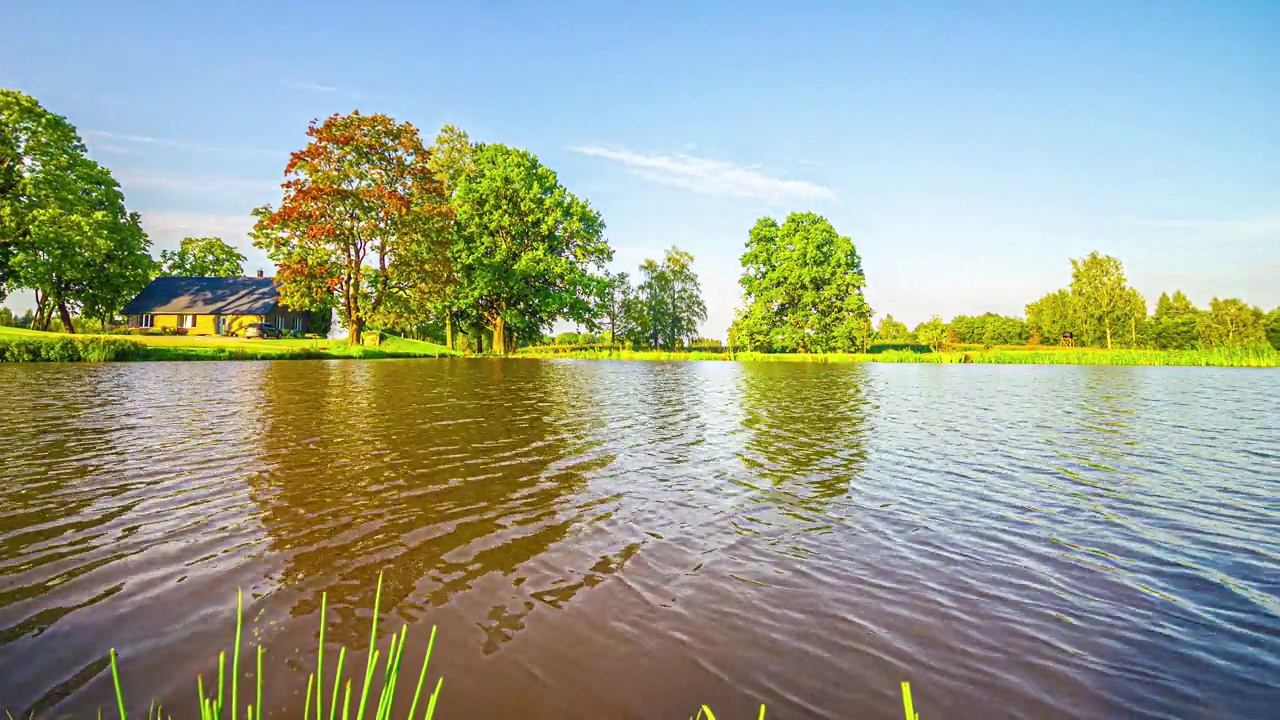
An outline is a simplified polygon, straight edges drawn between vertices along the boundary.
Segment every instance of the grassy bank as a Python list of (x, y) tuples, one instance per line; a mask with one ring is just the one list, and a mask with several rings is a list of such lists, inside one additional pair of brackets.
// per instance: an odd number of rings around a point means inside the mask
[[(390, 720), (394, 717), (403, 717), (407, 720), (432, 720), (441, 696), (443, 677), (437, 678), (433, 692), (423, 695), (436, 633), (433, 626), (407, 714), (394, 713), (394, 701), (401, 677), (401, 662), (408, 631), (407, 624), (392, 634), (384, 652), (377, 644), (382, 578), (380, 573), (373, 609), (366, 662), (361, 673), (348, 666), (344, 675), (347, 647), (340, 647), (332, 676), (325, 678), (325, 639), (327, 623), (327, 593), (322, 594), (320, 627), (314, 672), (309, 673), (302, 720), (310, 720), (313, 712), (315, 720), (361, 720), (367, 716), (373, 720)], [(245, 660), (254, 660), (255, 671), (242, 694), (240, 679), (249, 675), (241, 671), (243, 624), (243, 596), (238, 591), (236, 625), (231, 659), (225, 651), (218, 653), (216, 682), (205, 683), (203, 676), (196, 677), (198, 717), (202, 720), (244, 719), (257, 720), (262, 717), (265, 649), (260, 643)], [(127, 720), (129, 706), (116, 652), (113, 648), (108, 655), (119, 720)], [(901, 684), (905, 720), (917, 720), (909, 683)], [(147, 720), (172, 720), (173, 715), (151, 700), (147, 712)], [(716, 720), (716, 715), (707, 705), (701, 705), (695, 718)], [(761, 703), (757, 720), (765, 720), (766, 707)], [(243, 707), (246, 712), (239, 716), (237, 710)]]
[(345, 340), (254, 340), (214, 336), (147, 336), (71, 335), (0, 327), (0, 362), (68, 362), (229, 360), (365, 358), (412, 358), (453, 356), (455, 352), (436, 344), (386, 335), (378, 347), (350, 347)]
[(535, 351), (518, 353), (517, 357), (544, 359), (636, 360), (660, 361), (685, 360), (733, 360), (744, 362), (866, 363), (987, 364), (1107, 365), (1136, 366), (1195, 366), (1280, 368), (1280, 353), (1265, 347), (1222, 348), (1190, 351), (1114, 350), (1026, 346), (963, 351), (917, 352), (894, 350), (870, 354), (797, 354), (741, 352), (735, 353), (586, 350), (549, 353)]

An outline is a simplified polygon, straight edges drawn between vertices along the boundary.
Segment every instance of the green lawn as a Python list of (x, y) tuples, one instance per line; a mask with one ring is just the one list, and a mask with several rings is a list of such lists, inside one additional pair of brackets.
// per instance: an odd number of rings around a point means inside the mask
[(138, 360), (198, 360), (245, 359), (438, 357), (459, 355), (441, 345), (386, 335), (379, 347), (350, 347), (345, 339), (338, 340), (316, 339), (255, 340), (217, 336), (88, 335), (68, 335), (63, 333), (43, 332), (0, 326), (0, 341), (53, 341), (70, 338), (82, 340), (92, 338), (131, 342), (143, 346)]

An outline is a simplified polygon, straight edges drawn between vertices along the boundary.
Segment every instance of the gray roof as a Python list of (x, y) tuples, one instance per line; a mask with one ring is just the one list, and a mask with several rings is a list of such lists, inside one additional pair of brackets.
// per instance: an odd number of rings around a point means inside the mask
[(124, 307), (121, 314), (166, 314), (255, 315), (271, 312), (281, 300), (272, 278), (240, 277), (160, 277), (152, 281), (140, 294)]

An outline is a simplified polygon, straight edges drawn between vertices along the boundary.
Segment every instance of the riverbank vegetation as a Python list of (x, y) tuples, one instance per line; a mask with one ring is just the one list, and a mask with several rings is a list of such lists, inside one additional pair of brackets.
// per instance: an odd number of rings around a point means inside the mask
[[(307, 143), (285, 164), (280, 203), (257, 208), (251, 238), (277, 266), (276, 282), (284, 305), (320, 320), (310, 332), (327, 336), (333, 311), (347, 332), (348, 356), (475, 354), (542, 356), (755, 358), (767, 355), (860, 356), (879, 362), (1031, 362), (1117, 364), (1254, 364), (1271, 367), (1280, 344), (1280, 307), (1267, 312), (1236, 298), (1215, 298), (1199, 309), (1180, 291), (1162, 294), (1149, 315), (1146, 299), (1129, 285), (1121, 260), (1096, 252), (1072, 261), (1069, 285), (1025, 305), (1025, 315), (934, 316), (912, 328), (886, 314), (877, 322), (865, 295), (869, 275), (853, 242), (819, 214), (799, 213), (759, 219), (747, 234), (739, 282), (744, 298), (723, 342), (698, 338), (707, 313), (692, 254), (671, 246), (659, 260), (647, 259), (631, 274), (605, 270), (613, 255), (602, 216), (531, 152), (498, 143), (473, 142), (462, 129), (445, 125), (429, 146), (412, 124), (358, 111), (311, 122)], [(0, 324), (71, 334), (110, 334), (122, 305), (157, 275), (241, 275), (245, 256), (218, 237), (191, 237), (151, 258), (149, 241), (108, 169), (87, 158), (87, 149), (72, 124), (21, 92), (0, 89), (0, 301), (11, 288), (33, 291), (37, 306), (22, 317), (0, 308)], [(146, 357), (256, 357), (276, 349), (181, 344), (163, 352), (147, 343)], [(362, 348), (366, 330), (442, 345), (444, 352)], [(288, 351), (340, 355), (333, 340)], [(127, 347), (96, 344), (81, 356), (131, 352)], [(63, 343), (48, 349), (51, 357), (65, 357), (82, 347)], [(551, 339), (546, 332), (567, 321), (580, 329)], [(1112, 351), (1061, 354), (1061, 347)], [(44, 355), (24, 343), (14, 353)]]
[(0, 327), (0, 362), (93, 362), (138, 361), (350, 359), (446, 357), (459, 354), (432, 343), (385, 335), (381, 335), (377, 346), (350, 346), (345, 339), (336, 341), (311, 339), (257, 340), (212, 336), (145, 335), (141, 336), (74, 335)]

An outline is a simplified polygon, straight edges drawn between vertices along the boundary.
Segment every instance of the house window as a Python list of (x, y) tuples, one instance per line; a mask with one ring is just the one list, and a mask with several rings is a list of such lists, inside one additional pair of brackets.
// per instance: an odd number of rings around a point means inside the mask
[(294, 332), (300, 332), (303, 330), (302, 323), (302, 319), (299, 315), (299, 317), (295, 317), (294, 322)]
[(149, 314), (140, 315), (139, 323), (142, 328), (154, 328), (154, 316)]
[(196, 315), (188, 314), (179, 316), (179, 328), (194, 329), (196, 326)]

